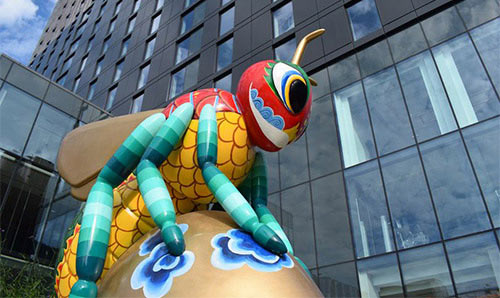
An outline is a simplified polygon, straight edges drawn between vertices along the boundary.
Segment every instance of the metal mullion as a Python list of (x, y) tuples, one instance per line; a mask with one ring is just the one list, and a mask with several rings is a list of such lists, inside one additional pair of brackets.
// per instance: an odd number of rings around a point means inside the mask
[[(23, 221), (24, 217), (22, 217), (17, 226), (16, 231), (14, 235), (12, 244), (11, 245), (10, 249), (12, 252), (12, 249), (16, 241), (17, 235), (20, 227)], [(24, 213), (28, 204), (29, 198), (30, 200), (31, 190), (29, 190), (26, 200), (24, 204), (23, 210), (21, 214), (24, 215)], [(15, 213), (16, 212), (13, 212), (13, 216)]]

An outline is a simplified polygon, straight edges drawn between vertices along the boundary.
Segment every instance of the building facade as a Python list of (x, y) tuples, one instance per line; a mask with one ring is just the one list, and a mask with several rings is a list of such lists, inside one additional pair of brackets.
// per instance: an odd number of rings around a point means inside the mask
[[(165, 106), (179, 95), (197, 89), (215, 87), (235, 91), (241, 74), (251, 63), (272, 58), (290, 60), (298, 40), (315, 29), (325, 28), (327, 33), (309, 44), (301, 65), (320, 85), (314, 89), (314, 101), (308, 130), (300, 140), (276, 154), (266, 154), (269, 178), (269, 205), (291, 239), (296, 253), (310, 269), (324, 294), (333, 297), (446, 296), (477, 296), (498, 295), (500, 284), (500, 162), (498, 146), (500, 142), (499, 102), (500, 80), (500, 4), (498, 0), (363, 0), (359, 1), (245, 0), (142, 0), (95, 0), (42, 49), (36, 51), (29, 66), (114, 115), (121, 115)], [(58, 19), (58, 7), (71, 4), (74, 0), (59, 0), (52, 18)]]

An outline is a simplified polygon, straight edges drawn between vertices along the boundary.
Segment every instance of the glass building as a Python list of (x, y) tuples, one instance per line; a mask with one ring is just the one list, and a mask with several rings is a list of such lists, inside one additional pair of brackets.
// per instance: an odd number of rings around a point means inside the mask
[[(327, 33), (309, 44), (301, 65), (320, 85), (314, 89), (314, 100), (308, 131), (299, 141), (278, 153), (267, 154), (269, 185), (269, 205), (292, 242), (296, 253), (307, 265), (324, 294), (333, 297), (392, 297), (439, 296), (470, 297), (499, 295), (500, 279), (500, 117), (500, 2), (496, 0), (178, 0), (171, 1), (108, 0), (59, 0), (30, 63), (32, 69), (56, 81), (113, 115), (121, 115), (165, 106), (179, 95), (198, 89), (216, 87), (235, 92), (239, 78), (245, 69), (257, 61), (273, 58), (290, 60), (298, 40), (315, 29), (325, 28)], [(27, 156), (32, 152), (28, 143), (20, 155)], [(57, 193), (50, 203), (70, 204), (70, 200), (56, 201)], [(36, 244), (38, 255), (44, 246)]]

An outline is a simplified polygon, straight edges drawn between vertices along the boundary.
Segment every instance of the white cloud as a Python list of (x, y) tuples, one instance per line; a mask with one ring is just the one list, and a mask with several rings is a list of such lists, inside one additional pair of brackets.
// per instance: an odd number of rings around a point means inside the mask
[(16, 24), (17, 23), (35, 18), (39, 7), (30, 0), (0, 0), (0, 26), (6, 26), (8, 27)]

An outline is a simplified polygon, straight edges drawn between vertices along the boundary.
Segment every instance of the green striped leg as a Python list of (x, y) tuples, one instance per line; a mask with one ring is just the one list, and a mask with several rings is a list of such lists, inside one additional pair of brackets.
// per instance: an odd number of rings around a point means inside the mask
[(255, 241), (270, 251), (277, 254), (283, 254), (287, 252), (286, 246), (275, 232), (266, 225), (259, 222), (257, 215), (250, 205), (237, 189), (223, 173), (215, 166), (217, 159), (217, 125), (215, 111), (214, 107), (210, 105), (205, 105), (202, 110), (200, 117), (198, 130), (197, 141), (198, 163), (202, 169), (202, 175), (207, 185), (218, 201), (240, 227), (246, 231), (252, 234)]
[(113, 195), (113, 188), (119, 185), (132, 171), (138, 163), (146, 148), (165, 120), (165, 116), (159, 113), (150, 116), (139, 125), (123, 143), (104, 167), (99, 174), (95, 184), (89, 193), (82, 221), (77, 250), (76, 267), (79, 279), (72, 287), (70, 297), (96, 297), (97, 291), (96, 281), (101, 275), (108, 247), (112, 213)]
[(192, 118), (194, 108), (191, 103), (185, 103), (176, 109), (168, 118), (154, 138), (144, 154), (137, 168), (137, 176), (139, 187), (147, 208), (157, 226), (161, 228), (162, 237), (167, 247), (170, 254), (177, 256), (181, 255), (185, 249), (185, 245), (182, 232), (179, 227), (175, 224), (175, 210), (172, 201), (161, 174), (158, 168), (168, 156), (184, 134)]

